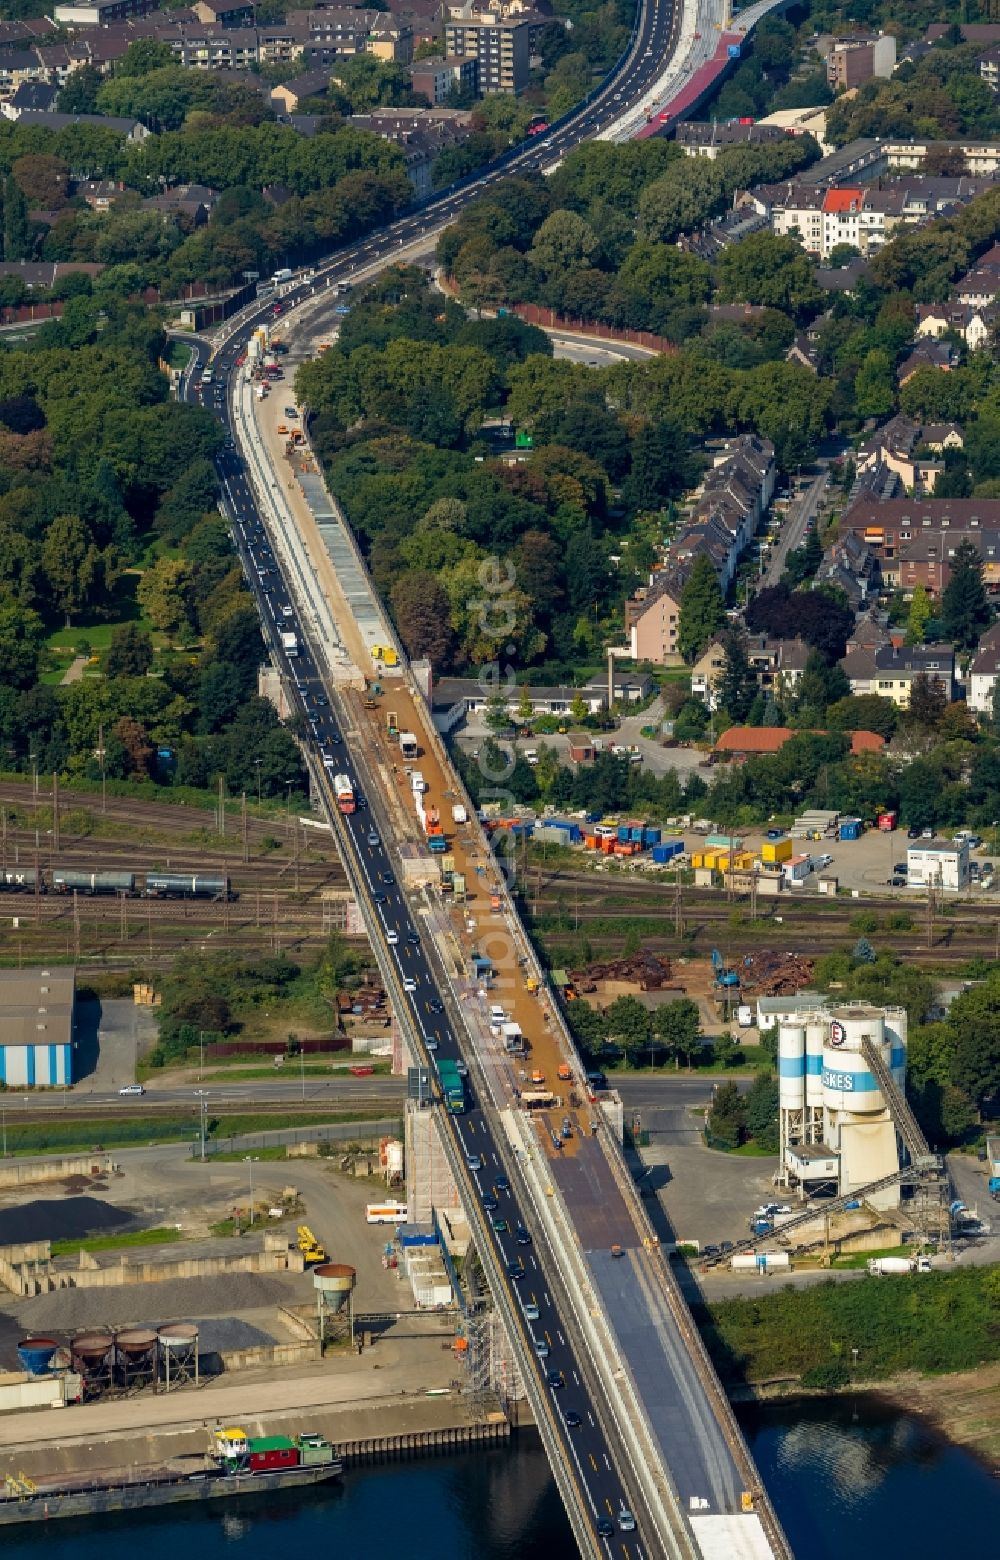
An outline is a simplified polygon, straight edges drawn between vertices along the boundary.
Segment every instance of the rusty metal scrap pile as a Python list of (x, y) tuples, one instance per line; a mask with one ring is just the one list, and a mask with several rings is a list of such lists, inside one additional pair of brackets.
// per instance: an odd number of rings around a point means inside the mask
[(579, 992), (594, 992), (597, 982), (623, 982), (638, 985), (642, 991), (659, 990), (671, 981), (671, 966), (669, 960), (647, 951), (640, 951), (633, 955), (605, 962), (593, 962), (581, 969), (569, 972), (570, 980)]
[(794, 953), (766, 951), (746, 956), (739, 969), (741, 992), (758, 997), (792, 996), (809, 987), (813, 978), (814, 960)]

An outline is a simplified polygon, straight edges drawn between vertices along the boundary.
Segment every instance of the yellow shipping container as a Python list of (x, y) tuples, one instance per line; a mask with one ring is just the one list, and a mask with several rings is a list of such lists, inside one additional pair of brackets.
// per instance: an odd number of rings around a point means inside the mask
[(793, 853), (793, 842), (789, 837), (774, 841), (765, 841), (762, 846), (762, 858), (764, 862), (774, 864), (782, 863), (790, 859)]

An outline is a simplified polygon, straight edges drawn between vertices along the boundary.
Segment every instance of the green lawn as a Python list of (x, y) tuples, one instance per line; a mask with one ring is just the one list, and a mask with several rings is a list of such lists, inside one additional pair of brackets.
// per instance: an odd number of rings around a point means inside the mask
[(51, 1242), (51, 1253), (53, 1257), (73, 1255), (81, 1251), (94, 1252), (172, 1243), (182, 1239), (181, 1232), (172, 1226), (112, 1234)]

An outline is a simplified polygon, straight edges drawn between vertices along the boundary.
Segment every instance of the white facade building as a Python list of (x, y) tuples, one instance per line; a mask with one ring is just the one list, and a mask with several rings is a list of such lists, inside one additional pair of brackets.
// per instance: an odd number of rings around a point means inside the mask
[(920, 841), (909, 844), (907, 851), (908, 881), (910, 886), (930, 886), (946, 892), (959, 892), (969, 886), (969, 848), (966, 840), (948, 842)]

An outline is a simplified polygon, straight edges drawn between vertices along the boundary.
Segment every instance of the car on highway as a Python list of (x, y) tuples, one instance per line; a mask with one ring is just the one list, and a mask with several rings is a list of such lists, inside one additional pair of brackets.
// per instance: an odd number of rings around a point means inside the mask
[(392, 873), (387, 871), (380, 874), (380, 878), (382, 883), (388, 886), (394, 886), (395, 881)]
[(495, 1178), (494, 1185), (495, 1192), (507, 1192), (510, 1188), (510, 1183), (508, 1178), (504, 1175), (500, 1175)]
[(558, 1390), (564, 1387), (565, 1383), (562, 1371), (558, 1370), (551, 1370), (546, 1373), (546, 1384), (553, 1390)]
[(387, 933), (387, 942), (390, 946), (394, 946), (398, 945), (399, 939), (398, 933), (394, 930), (390, 929)]
[(367, 843), (369, 847), (376, 848), (379, 846), (380, 842), (379, 836), (376, 832), (372, 831), (367, 834)]
[(143, 1096), (146, 1092), (144, 1086), (139, 1083), (132, 1083), (121, 1086), (118, 1092), (120, 1096)]
[(527, 1246), (532, 1244), (532, 1238), (530, 1232), (522, 1225), (518, 1225), (515, 1230), (515, 1240), (518, 1245)]
[(466, 1157), (467, 1165), (470, 1171), (475, 1172), (481, 1170), (482, 1166), (481, 1157), (477, 1154), (468, 1153)]
[(613, 1523), (607, 1518), (602, 1518), (597, 1521), (597, 1532), (600, 1537), (605, 1538), (612, 1538), (615, 1534), (615, 1528)]
[(411, 993), (415, 992), (417, 988), (417, 980), (410, 976), (405, 976), (403, 982), (404, 991)]
[(482, 1201), (484, 1210), (488, 1212), (493, 1212), (497, 1210), (498, 1204), (496, 1197), (489, 1190), (483, 1194)]
[(630, 1532), (635, 1531), (636, 1527), (635, 1517), (629, 1509), (623, 1506), (618, 1513), (618, 1523), (619, 1529), (623, 1532)]
[(437, 1014), (443, 1013), (444, 1009), (444, 1004), (440, 999), (435, 997), (428, 1000), (428, 1007), (431, 1012)]
[(525, 1319), (529, 1321), (534, 1321), (539, 1319), (539, 1308), (536, 1302), (524, 1302), (523, 1309)]
[(505, 1234), (508, 1230), (507, 1220), (503, 1217), (498, 1215), (492, 1218), (491, 1222), (494, 1232), (498, 1234)]
[(582, 1417), (576, 1410), (568, 1410), (564, 1416), (564, 1421), (567, 1427), (573, 1429), (582, 1427)]
[(426, 1048), (431, 1052), (436, 1052), (438, 1049), (438, 1042), (435, 1036), (430, 1036), (425, 1039)]
[(522, 1280), (525, 1276), (525, 1270), (522, 1264), (518, 1261), (513, 1261), (507, 1264), (507, 1276), (511, 1281), (516, 1282)]
[(372, 894), (373, 902), (377, 904), (386, 904), (388, 896), (383, 892), (377, 891)]
[(414, 946), (418, 946), (420, 942), (420, 938), (418, 933), (411, 929), (406, 933), (406, 940), (409, 945)]

